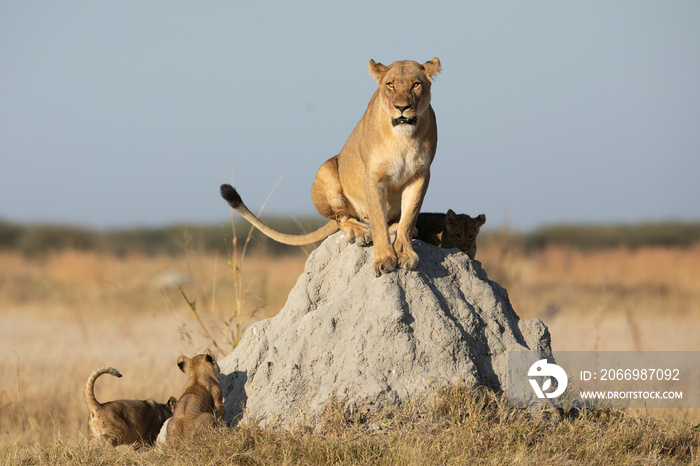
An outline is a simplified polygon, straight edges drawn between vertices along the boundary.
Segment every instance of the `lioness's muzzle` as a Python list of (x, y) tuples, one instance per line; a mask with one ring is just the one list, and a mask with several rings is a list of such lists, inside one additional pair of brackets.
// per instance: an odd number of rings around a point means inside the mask
[(411, 119), (402, 116), (398, 118), (392, 119), (392, 126), (405, 125), (415, 125), (417, 122), (417, 117), (409, 118)]

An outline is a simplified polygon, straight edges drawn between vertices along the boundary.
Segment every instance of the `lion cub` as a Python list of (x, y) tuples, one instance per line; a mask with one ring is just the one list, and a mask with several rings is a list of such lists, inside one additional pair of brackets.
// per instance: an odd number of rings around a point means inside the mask
[(477, 252), (476, 239), (481, 226), (485, 223), (486, 219), (485, 215), (481, 213), (478, 217), (473, 218), (465, 214), (456, 214), (450, 209), (447, 214), (435, 213), (420, 213), (416, 225), (418, 234), (416, 238), (433, 245), (445, 248), (458, 248), (469, 256), (473, 260)]
[(86, 382), (86, 401), (90, 413), (88, 419), (88, 438), (106, 442), (113, 446), (124, 444), (153, 444), (164, 422), (171, 417), (176, 401), (175, 397), (171, 397), (166, 404), (157, 403), (153, 400), (117, 400), (99, 404), (94, 395), (94, 385), (97, 378), (106, 373), (122, 378), (122, 374), (112, 367), (105, 367), (94, 370)]
[(218, 379), (220, 369), (211, 352), (204, 353), (191, 358), (179, 356), (177, 363), (181, 371), (189, 376), (182, 395), (177, 402), (172, 418), (167, 425), (166, 438), (166, 443), (170, 444), (185, 437), (201, 427), (214, 426), (224, 418), (223, 396)]

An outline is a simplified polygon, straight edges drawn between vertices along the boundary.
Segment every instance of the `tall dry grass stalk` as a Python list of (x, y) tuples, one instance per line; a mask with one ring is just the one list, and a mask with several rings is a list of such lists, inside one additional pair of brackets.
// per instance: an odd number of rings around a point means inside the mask
[[(219, 355), (226, 355), (237, 346), (248, 324), (243, 322), (244, 304), (249, 292), (248, 283), (245, 279), (244, 266), (246, 254), (255, 228), (251, 225), (239, 252), (238, 238), (236, 227), (235, 211), (231, 208), (232, 244), (232, 248), (228, 263), (231, 274), (234, 292), (234, 302), (233, 311), (230, 316), (220, 319), (216, 323), (216, 332), (210, 327), (200, 315), (197, 306), (196, 299), (191, 299), (181, 286), (180, 291), (200, 329), (209, 343)], [(270, 191), (257, 215), (260, 216), (274, 191), (283, 178), (280, 177)], [(212, 286), (212, 303), (215, 303), (216, 291), (216, 282)], [(248, 321), (255, 318), (257, 314), (257, 308), (248, 316)], [(220, 342), (218, 335), (225, 340)]]

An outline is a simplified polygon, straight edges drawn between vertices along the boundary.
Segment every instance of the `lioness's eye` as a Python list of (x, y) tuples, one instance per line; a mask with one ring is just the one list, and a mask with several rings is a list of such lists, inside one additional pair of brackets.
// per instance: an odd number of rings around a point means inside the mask
[(417, 82), (413, 83), (412, 87), (413, 89), (417, 89), (421, 87), (421, 83), (420, 82)]
[(387, 82), (386, 85), (388, 89), (393, 89), (394, 87), (393, 82)]

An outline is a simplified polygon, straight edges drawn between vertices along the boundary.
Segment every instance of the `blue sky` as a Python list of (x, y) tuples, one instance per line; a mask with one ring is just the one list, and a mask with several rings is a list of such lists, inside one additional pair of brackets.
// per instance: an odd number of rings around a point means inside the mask
[(229, 209), (217, 192), (222, 181), (234, 183), (251, 209), (257, 211), (281, 177), (265, 208), (268, 214), (316, 215), (309, 193), (318, 166), (341, 149), (377, 86), (367, 73), (370, 58), (386, 64), (406, 58), (422, 62), (438, 56), (444, 68), (431, 89), (439, 130), (438, 149), (423, 210), (487, 214), (487, 226), (527, 229), (558, 222), (627, 222), (700, 218), (700, 1), (644, 1), (350, 2), (18, 1), (0, 0), (0, 219), (22, 222), (58, 222), (100, 227), (156, 226), (177, 222), (229, 222)]

